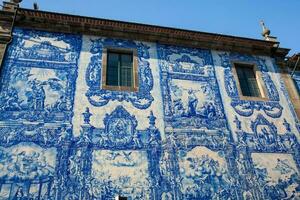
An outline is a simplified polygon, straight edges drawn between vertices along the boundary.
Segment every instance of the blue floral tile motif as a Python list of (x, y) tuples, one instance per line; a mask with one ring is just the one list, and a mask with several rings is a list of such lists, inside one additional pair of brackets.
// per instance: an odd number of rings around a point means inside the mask
[(29, 30), (17, 29), (13, 32), (14, 38), (10, 46), (4, 63), (1, 81), (0, 112), (1, 110), (0, 120), (18, 120), (22, 119), (30, 121), (35, 121), (39, 120), (49, 122), (63, 121), (70, 122), (72, 117), (75, 86), (75, 81), (77, 77), (77, 64), (81, 47), (81, 37), (79, 36), (49, 33)]
[[(120, 146), (125, 145), (131, 142), (132, 141), (137, 124), (137, 120), (127, 112), (124, 108), (119, 106), (111, 115), (106, 114), (106, 116), (104, 119), (105, 128), (107, 136), (108, 136), (109, 140), (117, 146)], [(141, 144), (140, 143), (137, 139), (137, 144)]]
[(4, 124), (1, 122), (0, 151), (0, 163), (1, 167), (0, 180), (1, 187), (0, 188), (0, 197), (4, 199), (15, 199), (18, 197), (28, 198), (61, 199), (61, 192), (66, 191), (65, 186), (68, 163), (67, 163), (69, 147), (72, 136), (70, 127), (65, 127), (59, 128), (59, 125), (56, 124), (40, 126), (37, 129), (35, 126), (19, 124)]
[(163, 97), (163, 101), (165, 110), (165, 117), (167, 124), (175, 128), (194, 128), (219, 129), (226, 128), (226, 123), (222, 104), (218, 86), (215, 75), (213, 65), (211, 53), (207, 50), (185, 48), (173, 46), (162, 45), (158, 44), (158, 51), (159, 65), (161, 72), (161, 85)]
[(134, 115), (129, 114), (122, 106), (118, 106), (112, 113), (107, 114), (104, 120), (105, 128), (96, 128), (90, 124), (90, 119), (94, 115), (87, 110), (83, 113), (84, 121), (80, 137), (73, 137), (69, 127), (57, 128), (56, 124), (48, 125), (48, 129), (39, 125), (39, 128), (27, 126), (20, 130), (20, 126), (14, 129), (7, 127), (1, 127), (0, 145), (0, 164), (1, 168), (0, 179), (0, 197), (11, 199), (18, 197), (23, 197), (51, 199), (112, 199), (119, 194), (129, 196), (133, 199), (155, 199), (160, 198), (161, 180), (159, 162), (161, 155), (161, 138), (159, 130), (155, 126), (156, 117), (150, 111), (149, 120), (149, 127), (145, 130), (136, 130), (138, 123)]
[[(93, 55), (91, 59), (90, 63), (86, 72), (86, 82), (89, 88), (86, 95), (90, 103), (95, 106), (102, 106), (106, 105), (110, 101), (124, 101), (131, 102), (133, 106), (139, 109), (148, 109), (154, 99), (151, 94), (151, 91), (153, 87), (153, 78), (150, 66), (148, 59), (150, 58), (149, 51), (149, 47), (141, 42), (137, 42), (117, 39), (104, 38), (102, 39), (92, 40), (92, 46), (90, 51)], [(117, 48), (121, 48), (136, 49), (138, 58), (138, 70), (139, 88), (138, 92), (114, 91), (101, 89), (102, 59), (102, 52), (104, 47)]]
[[(245, 187), (242, 194), (244, 198), (275, 199), (289, 198), (293, 199), (300, 196), (299, 178), (300, 160), (299, 158), (300, 146), (294, 133), (291, 132), (291, 126), (285, 118), (282, 123), (286, 130), (285, 134), (278, 134), (277, 128), (274, 123), (268, 121), (262, 114), (258, 114), (255, 119), (256, 120), (251, 121), (251, 128), (252, 132), (246, 132), (239, 128), (238, 129), (240, 122), (237, 116), (234, 120), (238, 130), (237, 132), (238, 138), (236, 145), (237, 153), (236, 151), (235, 161), (240, 173), (244, 175), (240, 177), (241, 187)], [(287, 174), (283, 167), (287, 170), (292, 169)], [(273, 165), (272, 169), (269, 168)]]
[[(224, 83), (227, 94), (231, 97), (231, 104), (234, 109), (239, 115), (247, 117), (251, 116), (255, 110), (259, 111), (261, 110), (270, 117), (274, 118), (278, 118), (281, 116), (283, 108), (279, 103), (279, 94), (277, 89), (270, 77), (268, 68), (264, 60), (260, 58), (254, 56), (238, 54), (239, 53), (223, 53), (218, 55), (221, 60), (221, 64), (224, 68)], [(266, 87), (267, 94), (268, 98), (268, 101), (253, 101), (241, 100), (238, 93), (237, 85), (232, 73), (232, 66), (231, 62), (247, 62), (256, 65), (262, 74), (262, 78)]]

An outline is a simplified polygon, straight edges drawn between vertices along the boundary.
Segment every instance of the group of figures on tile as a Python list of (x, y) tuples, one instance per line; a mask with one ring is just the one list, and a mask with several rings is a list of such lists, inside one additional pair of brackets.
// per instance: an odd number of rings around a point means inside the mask
[[(150, 66), (150, 46), (146, 43), (108, 38), (90, 39), (86, 37), (21, 29), (15, 29), (13, 42), (8, 49), (1, 74), (0, 119), (0, 199), (19, 200), (58, 200), (62, 199), (79, 200), (96, 199), (105, 200), (114, 199), (116, 195), (126, 196), (130, 199), (177, 200), (226, 199), (243, 199), (247, 200), (262, 199), (300, 199), (300, 178), (299, 174), (300, 152), (293, 121), (281, 117), (284, 109), (288, 112), (289, 105), (280, 105), (280, 93), (284, 88), (277, 88), (269, 75), (264, 61), (254, 56), (248, 56), (226, 53), (218, 54), (225, 77), (223, 81), (236, 116), (233, 122), (227, 120), (211, 51), (164, 45), (159, 44), (155, 45), (158, 58), (159, 85), (154, 85), (153, 73), (155, 66)], [(101, 90), (101, 55), (104, 46), (137, 49), (139, 66), (139, 91), (135, 93), (129, 92)], [(236, 86), (230, 71), (230, 59), (250, 59), (259, 66), (263, 72), (263, 78), (270, 94), (270, 102), (246, 101), (238, 99)], [(80, 56), (85, 40), (89, 40), (90, 60), (85, 73), (86, 89), (85, 97), (89, 103), (85, 107), (82, 117), (80, 134), (74, 132), (72, 121), (75, 112), (74, 101)], [(104, 109), (111, 102), (120, 103), (103, 116), (103, 128), (94, 123), (97, 116), (91, 108)], [(153, 100), (162, 98), (163, 116), (159, 116), (154, 110)], [(243, 117), (252, 117), (250, 131), (244, 131), (242, 123)], [(281, 134), (277, 127), (270, 119), (277, 119), (286, 130)], [(142, 111), (148, 114), (148, 119), (142, 121), (134, 110)], [(160, 87), (161, 97), (153, 96), (153, 87)], [(161, 130), (158, 126), (157, 119), (164, 120), (165, 127)], [(233, 134), (230, 124), (234, 125), (236, 129)], [(146, 123), (145, 129), (137, 128)], [(132, 109), (128, 109), (125, 105), (132, 105)]]

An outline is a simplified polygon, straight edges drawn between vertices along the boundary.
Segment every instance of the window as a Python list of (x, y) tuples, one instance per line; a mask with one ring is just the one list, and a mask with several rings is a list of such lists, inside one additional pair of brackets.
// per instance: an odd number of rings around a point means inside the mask
[(106, 49), (103, 53), (103, 57), (102, 88), (104, 89), (137, 91), (137, 63), (136, 52), (135, 50), (115, 49)]
[(238, 89), (240, 94), (243, 100), (243, 96), (247, 99), (252, 98), (261, 99), (265, 99), (264, 85), (261, 79), (260, 73), (257, 69), (255, 65), (250, 64), (238, 63), (234, 63), (234, 68), (236, 77), (238, 84)]

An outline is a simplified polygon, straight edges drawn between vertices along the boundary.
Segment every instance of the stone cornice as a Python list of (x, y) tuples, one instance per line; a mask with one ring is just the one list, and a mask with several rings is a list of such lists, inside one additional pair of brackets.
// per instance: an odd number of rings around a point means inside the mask
[[(194, 31), (158, 26), (104, 19), (72, 15), (27, 9), (19, 8), (16, 22), (16, 26), (41, 30), (70, 33), (112, 37), (154, 42), (198, 48), (202, 48), (227, 51), (231, 51), (259, 55), (267, 55), (280, 58), (284, 58), (289, 51), (289, 49), (275, 47), (279, 45), (279, 43), (255, 39), (218, 34)], [(1, 11), (0, 14), (1, 16), (3, 11)]]

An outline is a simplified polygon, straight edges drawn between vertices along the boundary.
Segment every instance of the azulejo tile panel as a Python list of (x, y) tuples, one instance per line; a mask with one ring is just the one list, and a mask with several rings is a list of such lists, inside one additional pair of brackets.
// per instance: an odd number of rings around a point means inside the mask
[(6, 119), (17, 120), (37, 121), (38, 120), (52, 122), (70, 122), (72, 115), (75, 86), (75, 82), (77, 75), (77, 63), (81, 47), (81, 36), (57, 34), (20, 29), (16, 29), (13, 34), (14, 38), (5, 58), (2, 75), (1, 84), (1, 90), (0, 109), (2, 113), (0, 120)]
[(1, 74), (0, 119), (0, 166), (1, 170), (0, 187), (0, 194), (2, 199), (13, 199), (21, 197), (28, 198), (50, 199), (60, 192), (57, 190), (63, 190), (63, 183), (64, 177), (67, 172), (67, 164), (65, 161), (68, 155), (66, 145), (72, 136), (71, 127), (71, 122), (73, 115), (73, 107), (75, 88), (75, 83), (77, 75), (77, 66), (82, 43), (81, 36), (56, 33), (52, 33), (16, 28), (13, 33), (13, 40), (7, 51)]
[[(117, 195), (128, 196), (129, 199), (162, 199), (167, 200), (194, 199), (300, 199), (299, 177), (300, 149), (292, 119), (285, 117), (284, 112), (289, 112), (282, 100), (283, 85), (277, 85), (264, 59), (256, 56), (248, 56), (232, 53), (221, 53), (215, 58), (210, 50), (188, 48), (166, 45), (116, 39), (42, 32), (15, 28), (13, 41), (9, 48), (1, 74), (0, 121), (0, 198), (5, 199), (113, 199)], [(116, 91), (101, 90), (102, 51), (105, 46), (117, 48), (136, 48), (138, 53), (140, 89), (137, 93)], [(241, 100), (237, 94), (236, 85), (231, 73), (230, 60), (236, 60), (254, 62), (262, 72), (270, 100), (266, 102)], [(222, 76), (220, 81), (215, 59), (221, 59)], [(228, 120), (228, 110), (233, 110), (233, 122)], [(81, 92), (75, 99), (80, 103), (74, 106), (75, 96)], [(163, 107), (161, 117), (157, 107)], [(238, 139), (232, 137), (233, 131), (232, 126)], [(279, 131), (278, 123), (285, 128)], [(225, 107), (225, 101), (230, 101), (229, 106)], [(74, 129), (74, 117), (78, 128)], [(159, 125), (163, 119), (165, 127)], [(245, 129), (246, 119), (249, 127)], [(139, 112), (144, 112), (142, 118)], [(225, 98), (224, 91), (229, 98)]]
[(180, 171), (182, 179), (181, 182), (181, 190), (183, 194), (183, 199), (204, 199), (225, 198), (230, 196), (230, 178), (228, 175), (226, 160), (219, 154), (210, 150), (205, 147), (196, 147), (186, 152), (180, 152), (179, 161)]
[[(98, 151), (95, 151), (93, 155), (93, 169), (92, 173), (95, 178), (94, 183), (95, 196), (99, 197), (103, 196), (106, 191), (104, 190), (112, 191), (123, 196), (130, 196), (134, 199), (150, 199), (150, 186), (148, 180), (149, 180), (148, 167), (147, 153), (144, 151), (115, 151), (102, 150)], [(113, 192), (110, 197), (114, 199)]]
[(207, 50), (183, 48), (174, 46), (158, 45), (158, 60), (161, 73), (161, 85), (164, 103), (165, 113), (165, 118), (167, 125), (176, 128), (216, 129), (226, 128), (226, 122), (218, 86), (215, 77), (211, 53)]
[(253, 153), (251, 156), (253, 160), (256, 174), (258, 178), (261, 189), (265, 197), (276, 199), (295, 199), (299, 198), (299, 189), (300, 187), (299, 172), (293, 159), (293, 156), (288, 154), (261, 154)]

